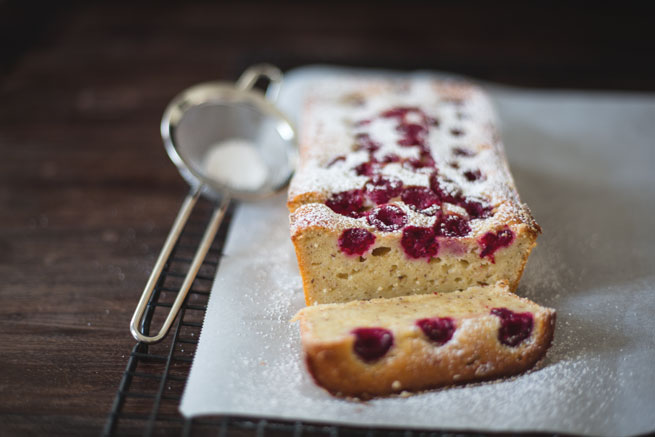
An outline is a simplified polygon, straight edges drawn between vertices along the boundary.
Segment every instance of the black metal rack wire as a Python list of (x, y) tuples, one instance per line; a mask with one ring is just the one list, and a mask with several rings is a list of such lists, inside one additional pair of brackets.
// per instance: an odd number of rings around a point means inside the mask
[[(192, 286), (169, 335), (160, 344), (150, 345), (138, 341), (132, 349), (103, 432), (104, 436), (125, 435), (236, 435), (326, 435), (335, 436), (348, 431), (333, 425), (308, 424), (270, 420), (263, 418), (241, 418), (220, 416), (197, 419), (186, 419), (180, 415), (178, 408), (198, 341), (214, 276), (220, 261), (222, 248), (233, 212), (231, 208)], [(160, 326), (161, 322), (176, 296), (189, 264), (215, 205), (210, 201), (200, 199), (166, 265), (148, 305), (141, 326), (142, 332), (148, 334), (151, 326)], [(351, 435), (365, 435), (364, 430), (353, 429)]]
[[(408, 431), (384, 429), (366, 429), (333, 425), (271, 420), (264, 418), (248, 418), (221, 416), (192, 419), (186, 419), (179, 413), (178, 408), (198, 342), (213, 280), (221, 259), (223, 245), (234, 207), (228, 210), (225, 220), (191, 288), (169, 335), (159, 344), (149, 345), (138, 341), (132, 349), (103, 432), (102, 436), (144, 435), (171, 435), (194, 436), (198, 435), (281, 436), (362, 436), (385, 435), (409, 437), (426, 435), (438, 436), (481, 435), (472, 432), (424, 431)], [(151, 326), (159, 326), (175, 298), (191, 260), (214, 206), (211, 201), (200, 199), (166, 265), (147, 307), (141, 326), (142, 332), (148, 334)]]

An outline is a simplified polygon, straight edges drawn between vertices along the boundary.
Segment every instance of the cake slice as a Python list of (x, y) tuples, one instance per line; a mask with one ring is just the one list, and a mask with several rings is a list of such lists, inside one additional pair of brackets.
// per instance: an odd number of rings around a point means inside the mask
[(526, 371), (544, 356), (552, 341), (555, 322), (555, 311), (538, 305), (509, 291), (506, 284), (500, 283), (494, 286), (476, 287), (450, 293), (438, 293), (305, 307), (293, 318), (300, 321), (301, 338), (307, 366), (316, 383), (335, 395), (366, 398), (408, 391), (413, 391), (514, 375)]
[(504, 279), (515, 290), (540, 230), (526, 206), (521, 203), (508, 168), (489, 100), (479, 88), (462, 82), (426, 79), (338, 78), (314, 85), (306, 98), (300, 130), (300, 163), (289, 190), (288, 205), (291, 215), (291, 237), (295, 247), (307, 304), (327, 303), (459, 290), (475, 285), (493, 284)]

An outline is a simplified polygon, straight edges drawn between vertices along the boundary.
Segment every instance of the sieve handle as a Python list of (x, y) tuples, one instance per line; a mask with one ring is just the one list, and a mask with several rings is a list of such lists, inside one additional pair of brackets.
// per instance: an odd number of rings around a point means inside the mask
[(236, 83), (237, 88), (244, 90), (251, 89), (259, 79), (263, 77), (269, 80), (269, 84), (266, 90), (266, 98), (271, 101), (276, 101), (282, 84), (283, 73), (275, 66), (268, 64), (257, 64), (246, 69), (239, 78)]
[(148, 344), (159, 342), (165, 337), (177, 315), (200, 268), (222, 222), (230, 202), (230, 198), (228, 194), (223, 195), (220, 203), (214, 210), (206, 228), (198, 248), (195, 253), (187, 274), (172, 306), (162, 326), (157, 335), (151, 336), (143, 334), (139, 327), (148, 303), (159, 280), (164, 267), (170, 256), (172, 250), (179, 238), (189, 217), (201, 194), (203, 186), (201, 185), (192, 189), (185, 199), (180, 209), (157, 260), (136, 308), (130, 324), (130, 331), (136, 340)]

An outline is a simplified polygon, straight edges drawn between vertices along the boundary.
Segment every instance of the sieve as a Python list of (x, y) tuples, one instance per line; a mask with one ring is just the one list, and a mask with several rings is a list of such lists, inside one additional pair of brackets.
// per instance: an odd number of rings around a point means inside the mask
[[(293, 173), (297, 152), (295, 131), (290, 120), (274, 106), (283, 78), (281, 71), (272, 65), (260, 64), (248, 68), (236, 82), (208, 82), (199, 84), (185, 90), (176, 96), (165, 109), (161, 123), (161, 135), (168, 155), (191, 188), (181, 206), (145, 287), (130, 323), (130, 331), (136, 340), (146, 343), (157, 343), (165, 337), (178, 313), (215, 237), (231, 201), (255, 201), (271, 196), (286, 187)], [(154, 289), (196, 203), (202, 195), (215, 202), (215, 207), (175, 300), (158, 333), (152, 337), (138, 329)], [(243, 184), (234, 179), (235, 169), (238, 174), (253, 164), (234, 155), (214, 156), (219, 169), (207, 167), (210, 154), (237, 140), (248, 145), (258, 158), (257, 164), (260, 170), (263, 163), (265, 172), (259, 172), (256, 184)], [(260, 80), (269, 81), (265, 93), (254, 87)], [(232, 179), (220, 175), (220, 170), (232, 172)]]

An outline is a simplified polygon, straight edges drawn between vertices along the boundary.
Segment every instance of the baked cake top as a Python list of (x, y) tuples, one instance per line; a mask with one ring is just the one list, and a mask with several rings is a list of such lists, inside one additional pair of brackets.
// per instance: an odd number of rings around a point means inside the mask
[(300, 165), (289, 189), (289, 210), (298, 212), (292, 216), (292, 235), (299, 227), (318, 226), (340, 230), (356, 227), (387, 232), (399, 232), (404, 226), (439, 227), (443, 236), (460, 237), (473, 236), (493, 228), (524, 223), (535, 232), (539, 231), (526, 206), (521, 204), (504, 157), (503, 146), (496, 129), (495, 114), (485, 93), (477, 87), (460, 81), (426, 79), (389, 79), (355, 77), (328, 80), (315, 84), (306, 96), (300, 135)]

